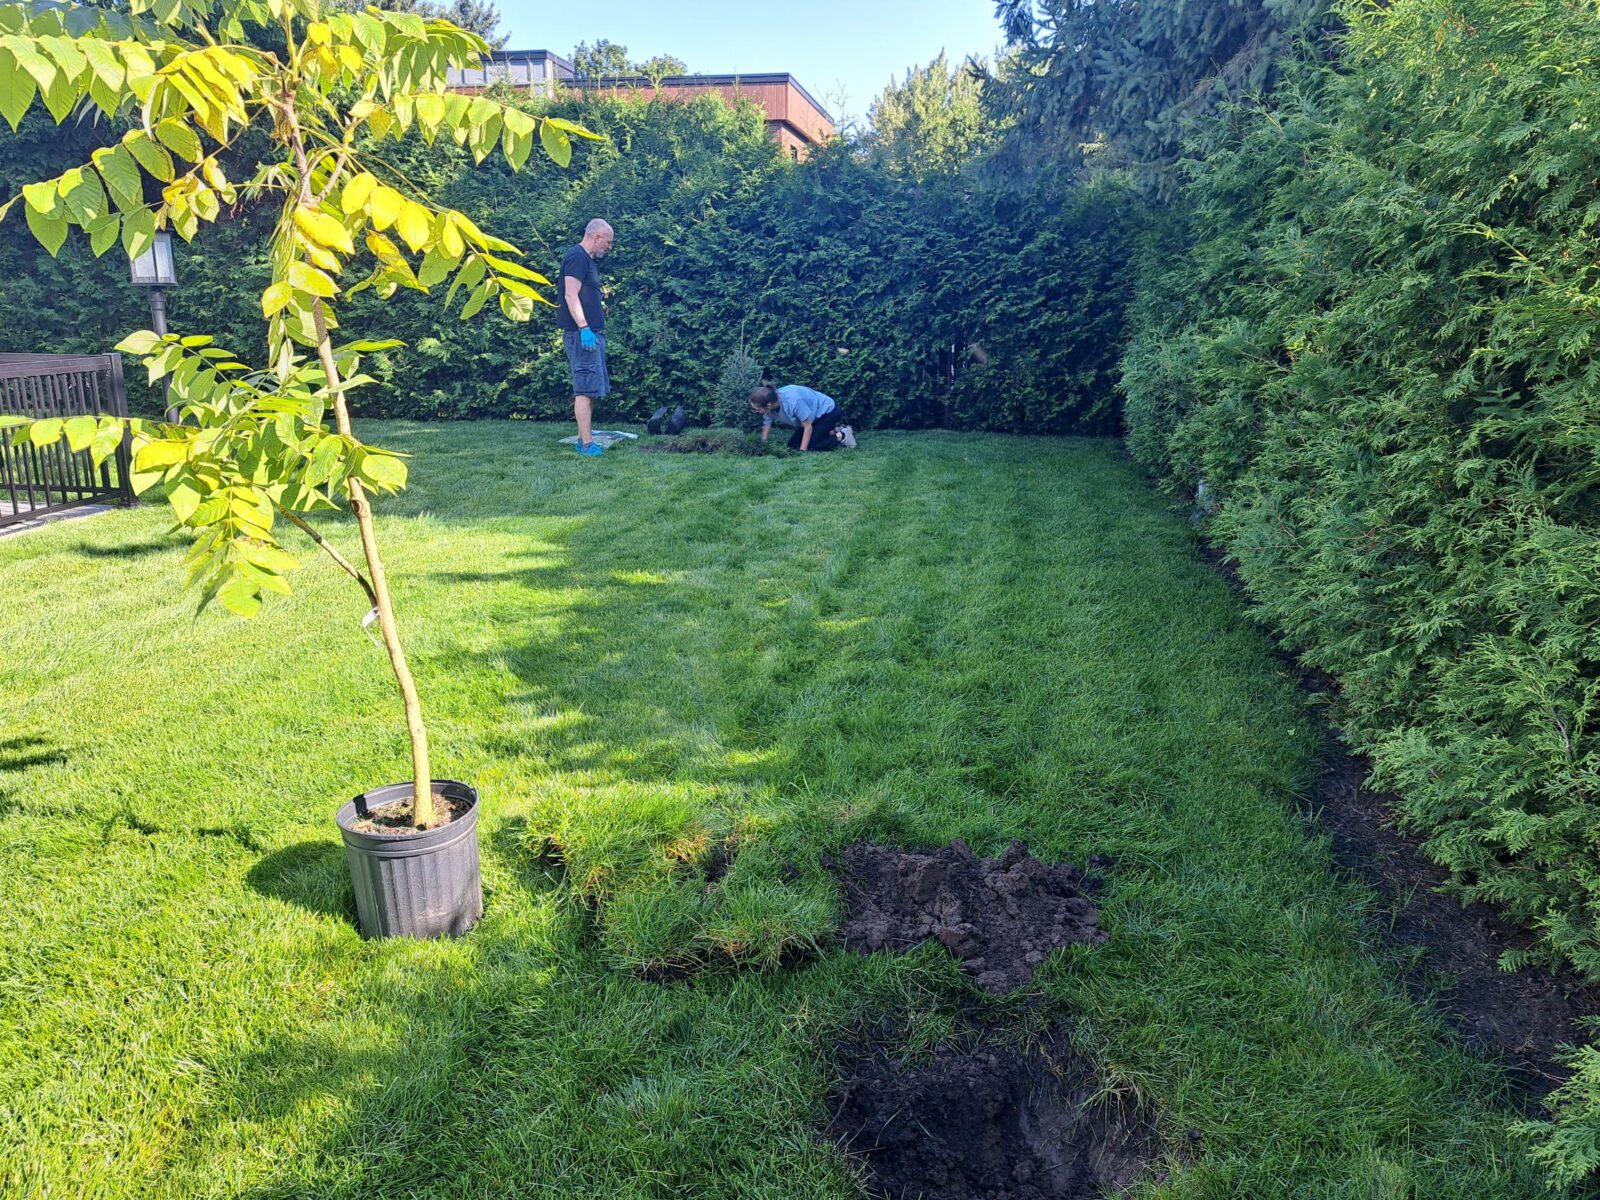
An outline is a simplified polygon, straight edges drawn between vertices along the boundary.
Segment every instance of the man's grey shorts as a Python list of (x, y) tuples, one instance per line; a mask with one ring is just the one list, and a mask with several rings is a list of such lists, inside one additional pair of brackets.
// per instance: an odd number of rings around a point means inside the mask
[(597, 347), (593, 350), (585, 350), (582, 345), (580, 331), (563, 331), (564, 346), (571, 373), (574, 396), (601, 397), (607, 395), (610, 390), (606, 359), (606, 343), (603, 333), (596, 333)]

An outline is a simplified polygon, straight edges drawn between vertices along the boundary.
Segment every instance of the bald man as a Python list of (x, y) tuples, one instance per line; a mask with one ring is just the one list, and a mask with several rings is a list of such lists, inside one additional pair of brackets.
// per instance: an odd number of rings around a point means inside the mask
[(561, 328), (573, 385), (575, 418), (580, 439), (575, 449), (584, 456), (601, 456), (604, 447), (592, 440), (593, 399), (607, 395), (610, 389), (606, 362), (605, 319), (597, 263), (613, 245), (614, 233), (608, 222), (598, 218), (588, 222), (581, 242), (564, 254), (557, 282), (559, 293), (557, 324)]

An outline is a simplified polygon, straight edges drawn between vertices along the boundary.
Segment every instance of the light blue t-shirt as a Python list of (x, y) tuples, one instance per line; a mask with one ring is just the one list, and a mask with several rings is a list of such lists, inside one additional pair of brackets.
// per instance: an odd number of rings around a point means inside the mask
[(797, 426), (808, 420), (813, 421), (836, 408), (835, 402), (825, 394), (801, 385), (788, 385), (776, 389), (780, 406), (777, 413), (766, 415), (762, 424), (769, 426), (775, 421), (784, 425)]

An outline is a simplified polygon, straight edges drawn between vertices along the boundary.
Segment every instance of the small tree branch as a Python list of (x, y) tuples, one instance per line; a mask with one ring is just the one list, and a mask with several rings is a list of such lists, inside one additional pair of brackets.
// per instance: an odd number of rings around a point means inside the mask
[(327, 200), (345, 168), (350, 161), (352, 147), (346, 142), (340, 143), (333, 153), (335, 160), (324, 187), (315, 196), (315, 201), (319, 206)]
[(378, 607), (377, 595), (369, 580), (343, 556), (340, 551), (329, 542), (312, 526), (296, 514), (280, 505), (275, 506), (284, 517), (301, 530), (319, 546), (348, 574), (362, 587), (373, 607)]

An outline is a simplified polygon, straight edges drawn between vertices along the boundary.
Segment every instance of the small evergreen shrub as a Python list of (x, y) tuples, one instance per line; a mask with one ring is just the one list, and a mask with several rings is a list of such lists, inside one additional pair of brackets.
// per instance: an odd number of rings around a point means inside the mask
[(712, 409), (712, 424), (731, 429), (756, 429), (762, 420), (749, 404), (749, 393), (763, 381), (763, 369), (741, 337), (740, 345), (725, 358), (717, 383)]

